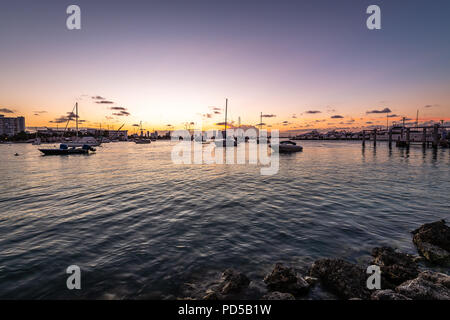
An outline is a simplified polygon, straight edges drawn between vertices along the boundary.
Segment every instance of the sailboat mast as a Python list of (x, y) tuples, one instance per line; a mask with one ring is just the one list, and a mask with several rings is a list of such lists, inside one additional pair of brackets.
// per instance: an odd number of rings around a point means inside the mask
[(76, 101), (76, 137), (78, 137), (78, 104)]
[(226, 138), (227, 132), (227, 111), (228, 99), (226, 98), (225, 116), (225, 122), (224, 126), (225, 130), (224, 135), (225, 137), (223, 138)]
[(262, 130), (262, 111), (260, 114), (260, 130)]

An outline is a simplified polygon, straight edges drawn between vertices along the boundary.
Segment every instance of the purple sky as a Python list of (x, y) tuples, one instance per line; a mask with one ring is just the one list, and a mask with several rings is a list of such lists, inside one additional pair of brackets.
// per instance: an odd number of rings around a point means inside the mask
[[(449, 1), (402, 0), (388, 1), (340, 0), (274, 1), (21, 1), (2, 3), (0, 13), (0, 109), (4, 108), (27, 117), (27, 125), (49, 125), (71, 110), (75, 101), (79, 101), (81, 116), (89, 126), (131, 124), (142, 121), (148, 129), (163, 128), (169, 123), (178, 126), (202, 117), (210, 127), (223, 120), (222, 112), (214, 113), (212, 107), (222, 108), (226, 96), (230, 99), (230, 119), (248, 124), (258, 124), (260, 112), (277, 116), (264, 119), (267, 124), (284, 129), (299, 129), (312, 127), (360, 127), (368, 122), (384, 124), (386, 115), (366, 112), (388, 108), (396, 115), (414, 117), (418, 109), (422, 120), (450, 119), (450, 80)], [(366, 7), (377, 3), (382, 9), (382, 30), (371, 31), (366, 28)], [(66, 29), (66, 7), (74, 3), (81, 7), (82, 29), (73, 32)], [(98, 95), (115, 104), (100, 103), (90, 97)], [(129, 115), (118, 112), (110, 107), (124, 108)]]

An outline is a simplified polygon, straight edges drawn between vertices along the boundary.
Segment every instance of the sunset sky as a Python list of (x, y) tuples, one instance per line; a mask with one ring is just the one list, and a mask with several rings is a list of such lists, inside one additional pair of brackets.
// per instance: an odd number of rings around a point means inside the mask
[[(147, 130), (166, 130), (168, 124), (181, 129), (185, 123), (202, 119), (206, 129), (214, 128), (216, 123), (223, 122), (224, 98), (229, 97), (229, 120), (247, 125), (258, 125), (260, 112), (267, 116), (262, 120), (269, 127), (285, 131), (338, 128), (352, 129), (386, 124), (386, 108), (392, 111), (390, 121), (397, 121), (403, 116), (415, 120), (418, 109), (420, 122), (443, 119), (450, 122), (450, 0), (405, 0), (389, 1), (372, 0), (224, 1), (169, 0), (153, 1), (35, 1), (2, 1), (0, 9), (0, 114), (7, 116), (25, 116), (27, 127), (65, 125), (65, 119), (75, 103), (79, 102), (82, 127), (118, 127), (123, 123), (130, 130), (141, 121)], [(366, 8), (372, 4), (380, 5), (382, 14), (382, 30), (368, 30), (366, 26)], [(82, 30), (66, 29), (66, 7), (74, 3), (81, 7)]]

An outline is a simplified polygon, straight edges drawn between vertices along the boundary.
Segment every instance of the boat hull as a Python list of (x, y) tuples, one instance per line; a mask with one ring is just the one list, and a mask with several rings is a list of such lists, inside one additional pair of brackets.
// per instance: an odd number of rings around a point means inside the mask
[(89, 152), (89, 150), (83, 149), (39, 149), (39, 151), (43, 153), (45, 155), (63, 155), (82, 154), (88, 154)]
[(304, 151), (302, 146), (292, 145), (278, 144), (280, 145), (271, 145), (272, 149), (276, 151), (278, 148), (278, 153), (292, 153)]
[(299, 146), (281, 146), (280, 144), (279, 149), (279, 153), (288, 153), (301, 152), (303, 149), (303, 147)]

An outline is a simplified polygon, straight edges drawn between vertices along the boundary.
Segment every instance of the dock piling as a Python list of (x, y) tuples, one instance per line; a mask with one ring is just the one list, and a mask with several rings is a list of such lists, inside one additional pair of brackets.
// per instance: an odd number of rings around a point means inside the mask
[(427, 146), (427, 127), (426, 129), (424, 126), (423, 131), (422, 146), (425, 147)]
[(377, 139), (377, 129), (374, 129), (373, 134), (374, 147), (376, 147)]
[(365, 147), (365, 141), (366, 139), (365, 130), (363, 130), (362, 135), (362, 146)]
[(434, 124), (433, 129), (433, 139), (432, 146), (433, 148), (437, 148), (438, 146), (438, 130), (439, 126), (438, 124)]
[(407, 128), (406, 131), (406, 146), (409, 147), (410, 145), (410, 128)]
[(389, 148), (392, 148), (392, 129), (393, 128), (389, 129)]

